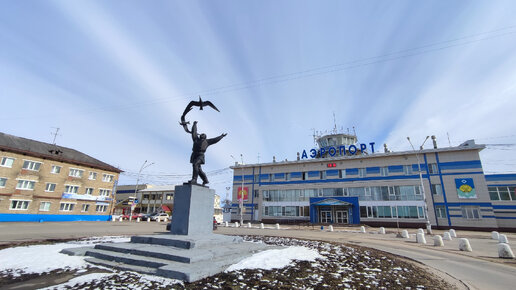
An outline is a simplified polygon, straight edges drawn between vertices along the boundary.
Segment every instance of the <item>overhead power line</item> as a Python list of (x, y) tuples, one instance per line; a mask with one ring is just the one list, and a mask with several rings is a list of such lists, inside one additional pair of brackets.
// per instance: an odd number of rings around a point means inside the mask
[[(205, 90), (198, 91), (185, 94), (161, 98), (157, 98), (140, 102), (136, 102), (126, 105), (103, 107), (87, 110), (80, 111), (80, 113), (94, 113), (118, 110), (127, 110), (160, 103), (188, 99), (195, 95), (214, 95), (247, 89), (255, 87), (283, 82), (346, 70), (362, 67), (374, 64), (383, 63), (442, 50), (455, 47), (468, 45), (474, 43), (504, 36), (516, 34), (516, 25), (499, 28), (493, 30), (442, 41), (427, 44), (371, 57), (362, 58), (341, 63), (329, 65), (283, 74), (271, 76), (246, 82), (237, 83)], [(35, 116), (31, 117), (1, 118), (0, 119), (16, 119), (39, 118), (42, 116)]]

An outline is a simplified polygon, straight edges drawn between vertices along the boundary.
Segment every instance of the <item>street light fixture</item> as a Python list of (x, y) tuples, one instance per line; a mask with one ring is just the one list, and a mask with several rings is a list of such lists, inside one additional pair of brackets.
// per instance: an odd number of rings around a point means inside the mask
[(419, 155), (423, 149), (423, 147), (426, 142), (429, 138), (429, 136), (426, 136), (425, 140), (423, 142), (420, 147), (421, 148), (417, 151), (416, 151), (409, 137), (407, 137), (407, 139), (412, 148), (416, 155), (418, 166), (419, 176), (421, 189), (424, 200), (424, 206), (426, 223), (427, 231), (428, 234), (432, 234), (431, 226), (428, 215), (428, 209), (425, 190), (424, 187), (421, 168), (421, 163)]
[[(239, 200), (240, 218), (240, 226), (244, 225), (243, 224), (243, 213), (244, 205), (243, 207), (244, 191), (244, 169), (243, 164), (244, 166), (243, 158), (243, 154), (240, 154), (241, 159), (242, 171), (242, 176), (241, 193), (241, 197)], [(235, 161), (235, 165), (238, 165), (238, 163), (234, 157), (232, 155), (229, 156)], [(237, 200), (238, 198), (238, 189), (237, 191)]]
[[(138, 184), (142, 170), (154, 164), (154, 162), (147, 164), (147, 162), (149, 161), (145, 160), (139, 171), (137, 178), (135, 189), (135, 200), (137, 196), (138, 186)], [(132, 220), (132, 217), (134, 208), (131, 204), (131, 214), (129, 218), (129, 220)]]

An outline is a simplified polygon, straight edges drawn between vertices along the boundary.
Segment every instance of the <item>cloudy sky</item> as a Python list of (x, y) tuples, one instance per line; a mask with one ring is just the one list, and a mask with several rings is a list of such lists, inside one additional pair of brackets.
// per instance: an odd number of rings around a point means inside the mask
[(296, 159), (296, 152), (313, 147), (313, 133), (332, 129), (335, 125), (345, 131), (354, 127), (360, 141), (387, 144), (392, 151), (409, 149), (408, 135), (418, 147), (427, 135), (437, 135), (439, 146), (457, 145), (470, 138), (489, 146), (481, 153), (485, 172), (516, 172), (516, 1), (230, 1), (1, 1), (0, 6), (0, 132), (52, 143), (52, 133), (58, 128), (57, 145), (74, 148), (127, 171), (121, 176), (120, 184), (134, 184), (139, 170), (145, 160), (154, 164), (144, 169), (143, 182), (159, 184), (176, 184), (189, 179), (191, 138), (178, 124), (182, 112), (189, 101), (201, 97), (214, 103), (222, 112), (193, 110), (186, 119), (199, 121), (198, 129), (211, 137), (228, 132), (227, 138), (208, 149), (206, 169), (212, 185), (224, 197), (226, 187), (231, 185), (232, 171), (225, 168), (242, 159), (246, 163)]

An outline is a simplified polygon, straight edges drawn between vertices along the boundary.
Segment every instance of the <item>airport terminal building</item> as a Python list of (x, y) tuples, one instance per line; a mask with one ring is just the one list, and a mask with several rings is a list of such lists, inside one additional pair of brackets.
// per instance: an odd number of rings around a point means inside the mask
[(297, 160), (245, 165), (238, 164), (234, 165), (232, 219), (238, 221), (242, 214), (243, 220), (279, 223), (352, 224), (364, 224), (374, 226), (424, 227), (428, 222), (435, 228), (447, 228), (516, 230), (516, 174), (505, 174), (485, 175), (478, 153), (486, 147), (469, 140), (456, 147), (438, 148), (434, 137), (432, 148), (391, 153), (386, 147), (383, 153), (375, 152), (374, 143), (360, 144), (356, 142), (356, 136), (347, 134), (332, 134), (318, 138), (319, 148), (299, 153)]

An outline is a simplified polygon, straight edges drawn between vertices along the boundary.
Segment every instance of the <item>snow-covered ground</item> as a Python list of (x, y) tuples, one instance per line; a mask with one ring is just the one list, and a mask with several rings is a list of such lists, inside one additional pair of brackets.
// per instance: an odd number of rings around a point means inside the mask
[(277, 237), (243, 237), (248, 241), (259, 242), (286, 247), (282, 249), (276, 249), (260, 252), (231, 266), (223, 273), (192, 283), (186, 283), (176, 280), (105, 268), (101, 268), (85, 263), (82, 257), (74, 257), (59, 253), (62, 249), (100, 243), (126, 242), (130, 239), (126, 237), (106, 237), (63, 243), (8, 248), (0, 251), (0, 286), (7, 280), (12, 279), (22, 281), (30, 274), (60, 273), (66, 271), (76, 277), (62, 284), (56, 285), (44, 289), (81, 289), (86, 288), (97, 289), (195, 289), (202, 288), (211, 289), (234, 288), (301, 288), (305, 289), (325, 287), (334, 288), (374, 288), (378, 289), (405, 288), (411, 289), (431, 287), (444, 288), (448, 287), (412, 265), (374, 251), (317, 241), (308, 241)]

